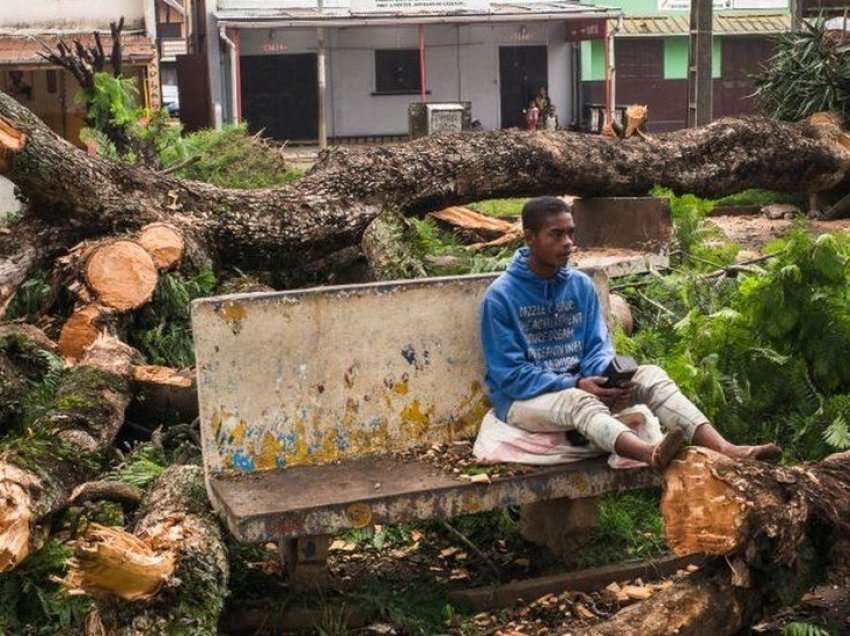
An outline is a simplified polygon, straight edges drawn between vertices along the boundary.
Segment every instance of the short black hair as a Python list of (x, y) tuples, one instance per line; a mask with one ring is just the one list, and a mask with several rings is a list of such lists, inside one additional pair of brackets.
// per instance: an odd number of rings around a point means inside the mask
[(534, 232), (538, 232), (543, 226), (547, 218), (554, 215), (564, 213), (570, 213), (570, 207), (563, 199), (552, 196), (543, 196), (530, 199), (525, 203), (522, 209), (522, 225), (524, 229), (528, 229)]

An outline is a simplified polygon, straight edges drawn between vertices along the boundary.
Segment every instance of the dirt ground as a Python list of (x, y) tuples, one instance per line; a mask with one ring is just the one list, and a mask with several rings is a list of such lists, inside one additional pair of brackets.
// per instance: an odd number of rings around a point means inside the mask
[(795, 223), (802, 222), (815, 234), (840, 231), (845, 232), (850, 232), (850, 219), (844, 219), (833, 221), (818, 221), (807, 219), (803, 219), (799, 221), (782, 219), (778, 220), (771, 220), (761, 215), (745, 215), (741, 216), (722, 216), (712, 217), (707, 221), (719, 228), (727, 237), (731, 241), (738, 244), (741, 248), (743, 257), (760, 255), (762, 249), (765, 244), (778, 237), (793, 227)]

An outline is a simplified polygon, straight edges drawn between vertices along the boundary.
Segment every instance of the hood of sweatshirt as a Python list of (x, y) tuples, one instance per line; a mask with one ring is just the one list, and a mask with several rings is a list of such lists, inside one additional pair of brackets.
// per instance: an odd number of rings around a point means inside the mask
[(516, 277), (522, 280), (526, 288), (530, 288), (543, 298), (549, 300), (554, 295), (554, 291), (569, 281), (574, 271), (568, 266), (562, 266), (552, 278), (543, 278), (532, 271), (529, 265), (529, 259), (530, 251), (528, 247), (522, 247), (515, 252), (512, 260), (506, 271), (509, 276)]

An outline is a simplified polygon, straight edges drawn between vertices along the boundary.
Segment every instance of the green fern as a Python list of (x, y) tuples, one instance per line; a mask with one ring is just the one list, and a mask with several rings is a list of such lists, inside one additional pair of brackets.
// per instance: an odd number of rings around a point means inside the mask
[(831, 632), (824, 628), (810, 623), (800, 622), (793, 622), (784, 626), (782, 632), (782, 636), (831, 636)]

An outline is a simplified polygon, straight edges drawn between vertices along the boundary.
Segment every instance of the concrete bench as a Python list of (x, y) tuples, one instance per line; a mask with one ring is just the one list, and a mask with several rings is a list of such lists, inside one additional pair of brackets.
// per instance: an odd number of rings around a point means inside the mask
[[(320, 288), (288, 292), (233, 295), (197, 300), (192, 305), (203, 452), (209, 498), (236, 539), (247, 542), (279, 541), (289, 560), (321, 560), (326, 543), (317, 538), (347, 529), (455, 515), (549, 500), (587, 499), (609, 491), (652, 485), (656, 479), (646, 470), (612, 471), (603, 459), (532, 470), (526, 474), (497, 478), (492, 484), (468, 483), (423, 461), (398, 458), (395, 454), (415, 446), (473, 438), (489, 406), (483, 381), (484, 369), (479, 338), (479, 303), (494, 275), (474, 275), (398, 282)], [(588, 271), (607, 309), (607, 275), (600, 269)]]

